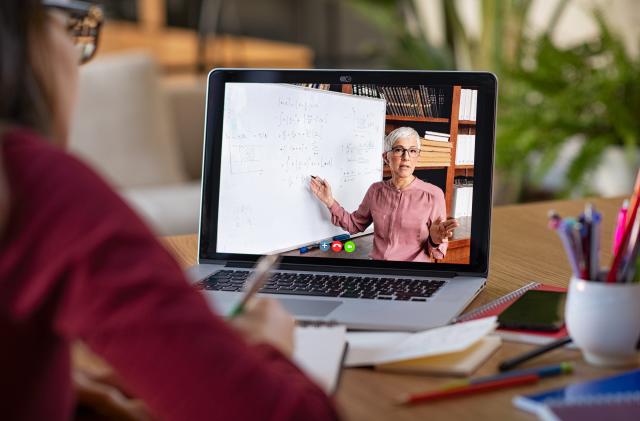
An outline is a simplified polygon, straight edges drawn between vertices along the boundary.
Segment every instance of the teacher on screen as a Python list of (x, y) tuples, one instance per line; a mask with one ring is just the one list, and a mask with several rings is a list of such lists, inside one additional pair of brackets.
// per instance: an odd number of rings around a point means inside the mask
[(420, 151), (420, 139), (418, 133), (410, 127), (401, 127), (386, 135), (383, 155), (383, 159), (391, 171), (391, 179), (374, 183), (370, 186), (357, 210), (349, 214), (334, 198), (329, 183), (319, 177), (312, 177), (310, 187), (315, 196), (330, 209), (333, 224), (341, 227), (352, 234), (363, 232), (373, 221), (374, 225), (373, 250), (370, 257), (374, 259), (402, 261), (429, 262), (444, 258), (447, 250), (447, 243), (458, 223), (455, 219), (447, 220), (444, 193), (439, 187), (416, 178), (413, 174)]

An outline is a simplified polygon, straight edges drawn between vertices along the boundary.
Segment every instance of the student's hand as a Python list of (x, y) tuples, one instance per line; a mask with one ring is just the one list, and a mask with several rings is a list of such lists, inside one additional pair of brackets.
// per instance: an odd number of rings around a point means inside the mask
[(261, 299), (252, 299), (247, 305), (244, 312), (231, 320), (231, 324), (251, 343), (267, 343), (275, 347), (288, 357), (292, 356), (294, 348), (293, 332), (295, 324), (293, 317), (286, 311), (278, 301), (271, 299), (259, 298)]
[(329, 208), (332, 206), (335, 201), (333, 197), (331, 188), (328, 182), (318, 177), (314, 177), (316, 178), (311, 178), (310, 187), (315, 196), (323, 203)]
[(442, 221), (439, 217), (436, 221), (431, 224), (429, 231), (432, 242), (436, 244), (440, 244), (447, 241), (453, 236), (453, 230), (459, 226), (459, 224), (456, 219), (452, 218)]
[(78, 405), (89, 408), (97, 414), (108, 419), (113, 419), (129, 421), (149, 421), (154, 419), (145, 404), (140, 400), (132, 397), (128, 394), (111, 367), (88, 349), (84, 344), (78, 342), (73, 345), (73, 365), (72, 376)]

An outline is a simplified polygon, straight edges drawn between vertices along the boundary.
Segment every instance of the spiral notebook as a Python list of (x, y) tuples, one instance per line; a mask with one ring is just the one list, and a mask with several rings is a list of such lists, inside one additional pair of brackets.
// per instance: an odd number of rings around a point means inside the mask
[[(536, 282), (532, 282), (514, 291), (475, 309), (461, 315), (454, 319), (454, 323), (463, 322), (491, 316), (496, 316), (500, 314), (526, 292), (530, 290), (534, 290), (560, 292), (566, 292), (566, 288), (557, 287)], [(499, 328), (495, 331), (502, 339), (506, 341), (526, 343), (540, 345), (545, 345), (568, 335), (566, 326), (555, 332), (546, 332), (516, 329), (509, 329)]]

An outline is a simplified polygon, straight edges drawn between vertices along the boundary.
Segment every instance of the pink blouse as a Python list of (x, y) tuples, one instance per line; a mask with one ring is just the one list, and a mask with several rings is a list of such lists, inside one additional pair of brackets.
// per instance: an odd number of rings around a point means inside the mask
[(439, 218), (446, 221), (446, 207), (443, 191), (435, 185), (416, 179), (403, 190), (397, 189), (390, 180), (378, 182), (371, 185), (358, 209), (351, 214), (336, 202), (331, 207), (332, 223), (343, 228), (351, 234), (362, 232), (373, 222), (374, 230), (373, 250), (370, 257), (374, 259), (385, 260), (424, 262), (432, 262), (445, 257), (448, 243), (444, 242), (435, 248), (430, 245), (428, 239), (430, 225)]

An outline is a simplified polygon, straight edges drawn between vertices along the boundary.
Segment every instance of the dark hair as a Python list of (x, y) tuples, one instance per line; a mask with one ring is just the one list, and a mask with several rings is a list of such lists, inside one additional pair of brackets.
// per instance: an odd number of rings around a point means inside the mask
[(34, 71), (34, 48), (43, 48), (40, 43), (46, 38), (45, 29), (46, 14), (40, 0), (0, 0), (0, 123), (28, 127), (46, 135), (50, 134), (51, 124), (51, 98), (42, 82), (38, 80)]

